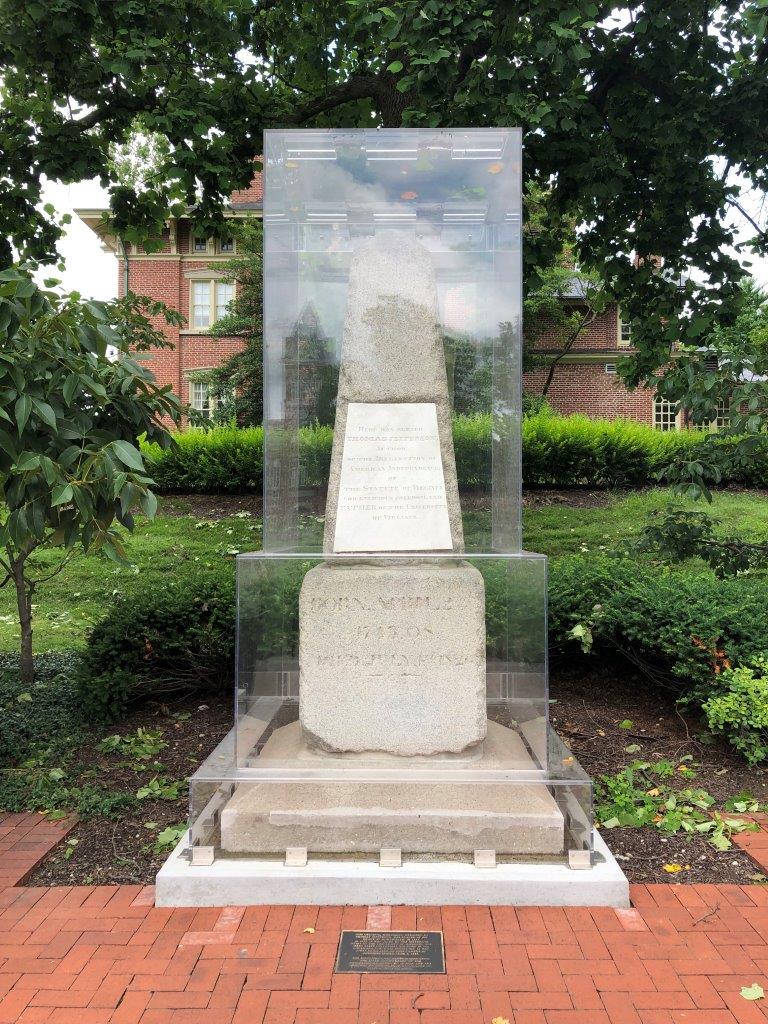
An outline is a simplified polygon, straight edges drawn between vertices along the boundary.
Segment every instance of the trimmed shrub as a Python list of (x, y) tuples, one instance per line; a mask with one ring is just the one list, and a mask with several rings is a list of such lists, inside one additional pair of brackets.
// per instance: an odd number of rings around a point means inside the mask
[[(720, 731), (752, 761), (768, 756), (768, 721), (765, 717), (766, 673), (759, 656), (768, 649), (768, 578), (757, 575), (719, 580), (708, 570), (682, 572), (622, 557), (570, 555), (552, 563), (549, 584), (549, 643), (552, 654), (573, 657), (580, 649), (614, 664), (618, 652), (657, 684), (672, 689), (680, 700), (703, 709), (712, 728)], [(220, 573), (201, 577), (188, 571), (170, 581), (167, 589), (128, 593), (90, 635), (78, 677), (83, 708), (92, 717), (109, 720), (118, 717), (131, 702), (172, 691), (231, 692), (235, 646), (235, 599), (232, 565)], [(252, 658), (279, 658), (285, 651), (296, 655), (298, 636), (298, 596), (302, 579), (315, 560), (288, 560), (268, 576), (245, 586), (239, 598), (244, 632), (252, 647), (240, 654), (246, 671)], [(511, 619), (506, 603), (507, 576), (503, 564), (490, 560), (482, 567), (486, 588), (486, 621), (490, 656), (536, 661), (541, 659), (539, 604), (542, 582), (539, 572), (517, 581)], [(747, 665), (752, 675), (730, 671), (731, 665)]]
[[(546, 410), (522, 419), (523, 480), (528, 487), (620, 487), (643, 486), (653, 481), (659, 470), (678, 457), (694, 460), (705, 435), (698, 431), (660, 432), (630, 420), (596, 420), (583, 416), (559, 417)], [(263, 474), (263, 428), (220, 427), (209, 431), (192, 430), (176, 435), (177, 448), (165, 450), (148, 444), (143, 447), (150, 471), (161, 493), (247, 493), (261, 490)], [(459, 487), (464, 491), (488, 488), (491, 477), (491, 418), (486, 414), (454, 417), (453, 431)], [(326, 426), (303, 427), (298, 434), (302, 481), (308, 487), (323, 487), (328, 477), (333, 437), (332, 429)], [(768, 488), (768, 438), (764, 439), (755, 457), (732, 471), (731, 477), (722, 482)], [(729, 447), (736, 443), (734, 438), (723, 438), (716, 443)]]
[(768, 622), (764, 613), (768, 603), (768, 579), (759, 576), (718, 579), (710, 571), (688, 572), (675, 571), (623, 558), (590, 555), (566, 557), (555, 562), (551, 573), (549, 595), (549, 634), (552, 653), (573, 650), (576, 643), (586, 650), (620, 652), (659, 684), (672, 688), (687, 701), (699, 705), (711, 695), (720, 674), (728, 665), (746, 663), (768, 648)]
[(174, 434), (176, 445), (165, 450), (151, 443), (142, 445), (150, 474), (156, 480), (159, 491), (167, 493), (246, 493), (261, 490), (263, 471), (263, 427), (241, 428), (226, 426), (206, 431), (194, 429)]
[(231, 692), (235, 651), (235, 602), (234, 569), (230, 562), (219, 574), (200, 575), (187, 569), (174, 575), (163, 588), (138, 589), (126, 594), (90, 633), (78, 672), (79, 691), (85, 713), (92, 718), (108, 722), (119, 718), (131, 703), (173, 692)]
[(35, 656), (35, 682), (29, 691), (21, 683), (18, 654), (0, 654), (0, 714), (3, 718), (0, 733), (0, 769), (15, 765), (40, 754), (69, 751), (82, 738), (84, 726), (83, 714), (77, 686), (74, 680), (78, 661), (77, 654), (66, 652), (51, 652)]

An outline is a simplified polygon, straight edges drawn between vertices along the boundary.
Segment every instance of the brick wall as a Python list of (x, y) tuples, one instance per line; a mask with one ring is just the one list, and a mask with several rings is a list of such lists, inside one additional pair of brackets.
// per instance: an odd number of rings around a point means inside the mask
[[(142, 356), (160, 384), (169, 384), (184, 403), (190, 402), (188, 373), (197, 369), (207, 369), (215, 367), (243, 348), (243, 340), (235, 337), (215, 338), (204, 332), (193, 333), (186, 327), (169, 326), (161, 316), (152, 320), (173, 345), (173, 349), (157, 349)], [(161, 300), (171, 307), (180, 311), (188, 324), (189, 312), (190, 280), (184, 273), (209, 267), (215, 272), (216, 266), (203, 260), (183, 259), (179, 256), (166, 256), (158, 259), (129, 259), (129, 286), (132, 291)], [(124, 262), (120, 261), (119, 270), (120, 290), (122, 293), (124, 276)]]
[[(626, 418), (653, 425), (653, 396), (651, 391), (640, 388), (632, 392), (627, 391), (617, 374), (605, 372), (605, 363), (614, 361), (608, 359), (604, 362), (561, 362), (557, 368), (547, 396), (548, 402), (556, 411), (564, 415), (580, 413), (596, 418)], [(535, 394), (541, 394), (549, 370), (545, 366), (523, 375), (523, 386), (526, 391)]]
[[(618, 347), (618, 309), (614, 304), (580, 335), (572, 350), (573, 355), (599, 354), (605, 358), (599, 362), (564, 360), (558, 367), (547, 399), (558, 412), (565, 414), (577, 412), (600, 418), (625, 417), (652, 424), (652, 395), (646, 390), (628, 393), (616, 375), (605, 372), (605, 363), (615, 362), (627, 351)], [(129, 250), (129, 288), (135, 292), (160, 299), (173, 308), (178, 309), (189, 323), (190, 281), (186, 273), (204, 268), (216, 271), (216, 263), (191, 253), (192, 225), (183, 218), (176, 225), (176, 253), (169, 231), (164, 232), (161, 252), (151, 257)], [(145, 357), (159, 383), (170, 385), (183, 402), (189, 402), (189, 374), (195, 370), (216, 367), (244, 346), (239, 338), (212, 338), (207, 333), (169, 327), (161, 317), (155, 321), (175, 348), (154, 351)], [(232, 209), (258, 209), (263, 201), (263, 183), (260, 172), (248, 188), (232, 193)], [(547, 375), (546, 367), (524, 375), (524, 388), (533, 393), (540, 393)], [(545, 331), (538, 339), (536, 349), (543, 352), (556, 349), (555, 339)], [(119, 267), (119, 294), (124, 291), (124, 264), (121, 260)]]
[[(618, 330), (619, 324), (618, 307), (612, 303), (604, 313), (595, 318), (594, 322), (582, 330), (572, 348), (572, 352), (619, 351)], [(559, 348), (559, 339), (545, 329), (537, 338), (533, 348), (537, 351), (550, 351)], [(578, 309), (578, 305), (571, 307)]]
[(261, 203), (263, 199), (263, 177), (261, 172), (257, 172), (254, 177), (248, 189), (238, 190), (232, 193), (231, 200), (233, 208), (252, 205)]

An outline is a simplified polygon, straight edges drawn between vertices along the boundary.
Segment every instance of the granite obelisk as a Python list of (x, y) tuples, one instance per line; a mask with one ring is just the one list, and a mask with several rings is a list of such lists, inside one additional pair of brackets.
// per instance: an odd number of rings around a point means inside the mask
[[(351, 261), (323, 550), (330, 556), (343, 551), (348, 557), (332, 559), (306, 573), (300, 597), (300, 721), (309, 746), (335, 752), (379, 751), (401, 755), (455, 754), (481, 742), (486, 734), (484, 583), (479, 571), (464, 561), (418, 558), (419, 554), (463, 554), (464, 544), (451, 427), (451, 414), (433, 260), (428, 250), (403, 232), (384, 231), (358, 248)], [(365, 560), (371, 553), (393, 555), (391, 562)]]

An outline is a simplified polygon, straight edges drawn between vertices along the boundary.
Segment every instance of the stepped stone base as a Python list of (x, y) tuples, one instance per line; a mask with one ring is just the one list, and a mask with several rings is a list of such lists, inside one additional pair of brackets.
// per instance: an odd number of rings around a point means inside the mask
[[(562, 853), (564, 845), (564, 818), (545, 785), (535, 782), (514, 783), (418, 782), (415, 769), (407, 781), (387, 782), (332, 781), (242, 782), (224, 809), (221, 818), (221, 846), (228, 853), (283, 854), (287, 847), (306, 847), (313, 853), (377, 853), (383, 847), (399, 847), (404, 853), (471, 854), (477, 849), (494, 849), (500, 854), (539, 855)], [(498, 768), (534, 771), (537, 767), (517, 733), (491, 722), (481, 756), (471, 755), (459, 765), (467, 770)], [(309, 749), (295, 724), (276, 731), (258, 758), (261, 765), (328, 768), (342, 764), (351, 769), (350, 761)], [(390, 760), (407, 770), (408, 759), (398, 757)], [(414, 768), (429, 760), (415, 757)], [(380, 755), (371, 766), (383, 767)]]

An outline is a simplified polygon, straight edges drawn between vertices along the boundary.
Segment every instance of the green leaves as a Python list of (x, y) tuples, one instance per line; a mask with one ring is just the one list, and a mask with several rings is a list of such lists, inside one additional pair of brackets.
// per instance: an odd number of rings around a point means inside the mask
[(141, 455), (137, 448), (125, 441), (121, 440), (117, 440), (112, 443), (112, 449), (123, 464), (130, 468), (143, 472), (144, 466)]
[(669, 775), (682, 772), (688, 779), (696, 774), (684, 763), (679, 764), (676, 770), (670, 762), (664, 761), (654, 763), (636, 760), (615, 775), (599, 777), (596, 788), (596, 817), (602, 828), (611, 829), (619, 827), (653, 827), (663, 832), (673, 834), (681, 831), (701, 835), (716, 849), (724, 851), (732, 846), (731, 835), (745, 831), (755, 831), (759, 827), (753, 823), (725, 817), (712, 809), (716, 799), (703, 789), (690, 787), (678, 790), (665, 780)]
[(51, 499), (51, 504), (53, 507), (71, 502), (73, 497), (73, 488), (71, 484), (68, 483), (64, 484), (60, 484), (53, 488)]
[[(3, 316), (0, 337), (0, 414), (9, 427), (0, 429), (0, 499), (8, 511), (0, 527), (0, 538), (16, 580), (20, 607), (27, 609), (22, 622), (22, 642), (30, 652), (32, 593), (51, 574), (36, 559), (47, 548), (63, 548), (67, 559), (78, 546), (118, 562), (127, 557), (115, 522), (132, 529), (131, 506), (137, 500), (149, 516), (157, 507), (137, 444), (139, 435), (163, 445), (171, 441), (161, 419), (179, 420), (179, 403), (166, 388), (159, 388), (146, 368), (128, 356), (134, 323), (143, 339), (152, 337), (147, 319), (130, 304), (86, 303), (39, 289), (26, 268), (9, 268), (0, 274), (0, 291), (13, 308), (13, 316)], [(121, 357), (116, 360), (107, 357), (107, 342), (117, 345)], [(26, 658), (26, 680), (31, 682), (31, 659)]]
[(763, 999), (765, 994), (763, 988), (759, 983), (755, 982), (750, 986), (743, 986), (740, 990), (740, 994), (745, 1000), (754, 1001)]
[(17, 428), (20, 437), (23, 433), (32, 409), (32, 401), (28, 395), (22, 394), (16, 402), (14, 410)]

